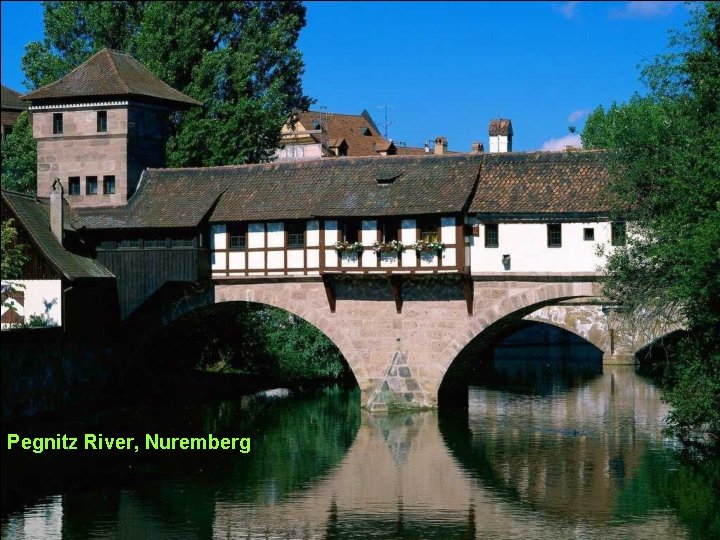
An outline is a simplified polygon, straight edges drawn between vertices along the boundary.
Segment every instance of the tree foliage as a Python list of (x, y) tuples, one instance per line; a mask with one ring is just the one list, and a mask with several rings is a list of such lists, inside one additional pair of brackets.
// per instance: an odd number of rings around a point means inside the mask
[(608, 259), (606, 294), (643, 318), (663, 317), (683, 323), (689, 330), (668, 370), (666, 395), (673, 407), (669, 422), (684, 436), (697, 428), (720, 437), (720, 2), (707, 2), (695, 9), (687, 32), (675, 34), (669, 52), (660, 56), (642, 71), (649, 90), (646, 96), (635, 95), (627, 103), (597, 108), (588, 118), (582, 137), (585, 148), (608, 148), (612, 171), (611, 194), (618, 215), (631, 223), (627, 247), (614, 250)]
[(2, 222), (1, 227), (1, 257), (0, 266), (1, 270), (0, 275), (1, 279), (15, 279), (21, 276), (22, 269), (28, 258), (25, 252), (25, 247), (17, 242), (17, 231), (11, 218)]
[(6, 138), (0, 146), (1, 164), (1, 176), (2, 188), (25, 193), (34, 193), (36, 188), (37, 154), (37, 146), (32, 134), (32, 127), (29, 121), (29, 115), (28, 111), (23, 111), (19, 116), (13, 130)]
[(241, 303), (224, 303), (191, 313), (162, 332), (154, 342), (158, 349), (152, 348), (147, 356), (162, 363), (165, 359), (175, 367), (182, 365), (187, 369), (208, 372), (257, 376), (277, 384), (302, 385), (311, 380), (338, 381), (349, 380), (351, 376), (346, 362), (337, 347), (323, 334), (308, 322), (286, 311), (272, 307)]
[(304, 69), (301, 52), (295, 47), (300, 31), (305, 25), (305, 9), (300, 2), (143, 2), (134, 1), (92, 2), (55, 2), (44, 2), (45, 40), (28, 44), (23, 61), (27, 87), (34, 88), (56, 80), (104, 47), (125, 51), (133, 55), (153, 73), (171, 86), (201, 101), (204, 105), (178, 116), (168, 143), (168, 164), (172, 166), (202, 166), (255, 163), (269, 160), (279, 145), (281, 128), (294, 108), (308, 108), (311, 101), (302, 91), (301, 77)]

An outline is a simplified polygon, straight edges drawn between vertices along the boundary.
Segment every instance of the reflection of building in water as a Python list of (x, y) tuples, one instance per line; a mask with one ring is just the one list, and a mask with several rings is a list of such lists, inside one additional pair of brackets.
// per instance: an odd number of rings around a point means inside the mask
[(60, 538), (60, 531), (62, 531), (63, 513), (63, 501), (60, 495), (45, 498), (29, 511), (19, 515), (12, 514), (3, 519), (0, 535), (1, 540), (21, 539)]
[[(309, 462), (308, 467), (319, 470), (293, 485), (292, 475), (283, 476), (274, 450), (280, 439), (265, 436), (282, 426), (291, 446), (307, 435), (314, 447), (338, 445), (323, 419), (343, 417), (349, 409), (329, 401), (321, 411), (316, 403), (304, 410), (302, 401), (287, 403), (295, 416), (313, 422), (283, 423), (260, 431), (252, 453), (228, 467), (197, 469), (164, 461), (159, 465), (169, 473), (157, 481), (146, 481), (132, 489), (63, 496), (59, 517), (43, 524), (47, 536), (75, 538), (307, 538), (330, 539), (374, 537), (407, 538), (686, 538), (687, 530), (664, 508), (640, 514), (641, 519), (607, 519), (622, 499), (623, 484), (628, 485), (644, 452), (660, 440), (660, 421), (666, 411), (653, 388), (630, 370), (614, 370), (566, 393), (538, 398), (472, 388), (469, 412), (448, 411), (374, 416), (363, 410), (359, 429), (328, 469)], [(15, 520), (3, 525), (2, 539), (24, 537), (9, 533), (24, 525)], [(328, 454), (303, 450), (283, 455), (290, 461)], [(646, 481), (640, 491), (625, 490), (624, 496), (638, 494), (640, 498), (653, 498)]]
[[(683, 529), (668, 516), (657, 516), (638, 523), (613, 525), (599, 516), (607, 516), (617, 497), (616, 477), (621, 470), (627, 478), (646, 448), (645, 441), (660, 438), (660, 420), (665, 413), (653, 388), (630, 372), (615, 371), (563, 397), (551, 398), (548, 404), (485, 392), (488, 402), (481, 403), (482, 391), (474, 390), (471, 396), (470, 433), (465, 439), (439, 430), (436, 412), (376, 417), (364, 412), (361, 427), (352, 446), (334, 473), (298, 495), (264, 507), (219, 500), (215, 509), (214, 536), (221, 538), (246, 538), (261, 533), (263, 538), (356, 538), (386, 532), (408, 537), (467, 538), (482, 537), (577, 537), (578, 531), (620, 537), (683, 537)], [(491, 469), (476, 469), (466, 459), (469, 451), (486, 458)], [(593, 428), (593, 433), (579, 437), (564, 432), (582, 424)], [(466, 417), (459, 415), (460, 432), (468, 435)], [(609, 436), (597, 430), (605, 417)], [(502, 424), (514, 414), (519, 414), (524, 420)], [(502, 481), (493, 486), (493, 471)], [(580, 494), (584, 498), (576, 503), (572, 499)], [(560, 420), (567, 414), (569, 425)], [(493, 429), (499, 436), (487, 436)], [(528, 430), (521, 423), (530, 421)], [(623, 466), (613, 464), (619, 458)]]
[[(659, 391), (637, 376), (632, 367), (605, 368), (605, 375), (567, 393), (543, 399), (475, 388), (470, 391), (469, 423), (473, 438), (473, 452), (485, 454), (496, 474), (490, 480), (498, 490), (516, 492), (521, 500), (561, 516), (604, 521), (609, 518), (619, 494), (646, 451), (648, 440), (658, 444), (662, 436), (662, 419), (668, 410), (660, 400)], [(493, 445), (487, 441), (501, 441)]]

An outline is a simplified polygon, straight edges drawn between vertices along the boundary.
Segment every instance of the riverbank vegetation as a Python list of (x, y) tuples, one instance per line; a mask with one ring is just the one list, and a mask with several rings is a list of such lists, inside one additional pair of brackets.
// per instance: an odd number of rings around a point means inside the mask
[(645, 95), (636, 94), (626, 103), (597, 108), (588, 118), (582, 136), (584, 148), (607, 148), (612, 170), (611, 197), (616, 209), (615, 218), (629, 221), (627, 246), (616, 249), (609, 257), (604, 293), (637, 316), (637, 324), (648, 324), (651, 319), (662, 318), (682, 323), (688, 331), (669, 358), (664, 377), (665, 396), (673, 408), (668, 420), (670, 427), (685, 439), (702, 432), (706, 441), (717, 443), (720, 436), (720, 2), (706, 2), (695, 6), (687, 30), (673, 35), (668, 51), (644, 67), (642, 75), (648, 89)]
[(157, 335), (144, 354), (157, 364), (181, 367), (185, 370), (205, 375), (214, 374), (217, 378), (234, 376), (255, 381), (264, 381), (270, 385), (302, 387), (320, 382), (333, 382), (354, 383), (353, 375), (339, 350), (326, 336), (306, 321), (286, 311), (272, 307), (248, 303), (229, 303), (216, 305), (187, 315)]

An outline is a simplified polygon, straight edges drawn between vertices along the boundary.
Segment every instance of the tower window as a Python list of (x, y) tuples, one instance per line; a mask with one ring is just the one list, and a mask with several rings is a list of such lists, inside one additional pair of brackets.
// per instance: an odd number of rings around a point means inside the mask
[(96, 195), (98, 187), (97, 176), (86, 176), (86, 195)]
[(584, 228), (583, 237), (585, 241), (594, 241), (594, 228)]
[(80, 195), (80, 177), (76, 176), (74, 177), (69, 177), (69, 182), (68, 191), (69, 195)]
[(107, 132), (107, 111), (97, 111), (97, 132)]
[(115, 175), (108, 175), (103, 177), (103, 193), (107, 195), (111, 194), (115, 194)]
[(63, 113), (53, 113), (53, 134), (63, 134)]

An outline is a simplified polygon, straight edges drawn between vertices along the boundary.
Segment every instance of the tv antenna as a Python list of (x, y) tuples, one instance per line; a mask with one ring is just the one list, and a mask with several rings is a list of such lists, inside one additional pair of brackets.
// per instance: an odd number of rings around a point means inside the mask
[(385, 139), (388, 139), (388, 128), (393, 123), (388, 121), (388, 108), (395, 108), (391, 105), (385, 105), (381, 105), (377, 107), (380, 109), (384, 109), (384, 122), (382, 123), (383, 129), (383, 135)]

